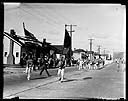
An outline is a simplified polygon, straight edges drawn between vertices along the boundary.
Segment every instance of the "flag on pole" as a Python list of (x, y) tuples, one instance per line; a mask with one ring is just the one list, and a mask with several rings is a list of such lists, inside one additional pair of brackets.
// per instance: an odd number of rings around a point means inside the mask
[(64, 44), (64, 48), (71, 48), (71, 37), (66, 29), (65, 30)]
[(23, 21), (23, 26), (26, 39), (27, 38), (28, 38), (32, 39), (37, 40), (36, 38), (32, 33), (25, 29), (25, 26)]

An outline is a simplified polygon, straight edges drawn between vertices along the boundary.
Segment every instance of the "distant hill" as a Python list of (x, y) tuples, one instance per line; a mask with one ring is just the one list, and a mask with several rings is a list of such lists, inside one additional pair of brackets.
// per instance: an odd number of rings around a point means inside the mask
[(113, 55), (113, 59), (119, 58), (123, 58), (124, 56), (124, 52), (114, 52)]

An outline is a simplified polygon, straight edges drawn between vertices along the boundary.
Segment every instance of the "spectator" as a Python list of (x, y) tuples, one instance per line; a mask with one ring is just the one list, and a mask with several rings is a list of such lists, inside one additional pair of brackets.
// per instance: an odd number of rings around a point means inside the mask
[(21, 56), (20, 63), (20, 64), (23, 68), (24, 63), (23, 56)]

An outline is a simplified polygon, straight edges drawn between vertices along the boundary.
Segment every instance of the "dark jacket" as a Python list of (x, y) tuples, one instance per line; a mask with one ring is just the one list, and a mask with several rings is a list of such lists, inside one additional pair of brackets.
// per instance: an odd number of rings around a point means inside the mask
[(59, 67), (61, 69), (65, 68), (66, 62), (67, 61), (60, 60), (57, 67)]

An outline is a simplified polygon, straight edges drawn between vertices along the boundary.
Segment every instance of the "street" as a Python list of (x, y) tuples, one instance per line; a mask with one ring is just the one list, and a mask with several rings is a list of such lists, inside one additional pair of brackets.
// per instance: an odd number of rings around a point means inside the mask
[(57, 73), (57, 69), (50, 69), (48, 70), (52, 76), (51, 77), (47, 77), (47, 75), (45, 71), (42, 73), (42, 76), (39, 75), (39, 71), (34, 71), (32, 74), (31, 80), (29, 82), (26, 78), (26, 74), (24, 73), (19, 73), (12, 76), (6, 75), (4, 75), (4, 87), (3, 98), (10, 98), (18, 96), (21, 99), (76, 99), (95, 98), (106, 98), (104, 99), (110, 98), (114, 99), (115, 98), (125, 98), (125, 72), (121, 71), (118, 72), (117, 69), (117, 65), (113, 63), (111, 64), (109, 64), (104, 68), (100, 70), (83, 70), (85, 69), (79, 70), (75, 66), (73, 67), (67, 67), (65, 70), (65, 79), (63, 83), (60, 83), (56, 75)]

